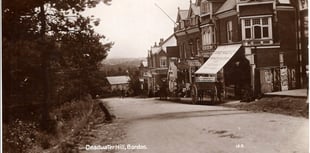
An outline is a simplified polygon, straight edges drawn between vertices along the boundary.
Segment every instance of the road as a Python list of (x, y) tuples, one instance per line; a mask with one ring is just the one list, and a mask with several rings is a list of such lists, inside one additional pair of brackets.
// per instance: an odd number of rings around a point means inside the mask
[(125, 98), (113, 98), (102, 100), (111, 107), (112, 111), (117, 116), (117, 121), (125, 123), (126, 138), (121, 141), (124, 145), (140, 145), (140, 149), (116, 150), (120, 152), (170, 153), (308, 153), (309, 147), (308, 134), (308, 119), (268, 113), (256, 113), (218, 106), (208, 106), (185, 104), (168, 102), (156, 100), (152, 98), (145, 99)]

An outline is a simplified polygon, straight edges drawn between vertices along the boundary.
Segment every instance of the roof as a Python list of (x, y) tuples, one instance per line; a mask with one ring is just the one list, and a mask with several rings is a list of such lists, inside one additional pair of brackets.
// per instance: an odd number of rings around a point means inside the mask
[(106, 77), (108, 81), (110, 84), (110, 85), (125, 84), (129, 83), (130, 78), (128, 77), (130, 76), (109, 76), (111, 77)]
[(155, 47), (151, 47), (151, 52), (152, 54), (156, 54), (160, 52), (162, 50), (161, 46), (157, 46)]
[(192, 11), (194, 15), (200, 15), (200, 7), (195, 4), (192, 4), (191, 7)]
[(174, 46), (178, 45), (176, 43), (176, 39), (173, 33), (172, 35), (171, 35), (160, 44), (161, 45), (151, 47), (151, 54), (157, 54), (161, 52), (162, 51), (166, 53), (167, 53), (166, 51), (166, 47), (170, 46)]
[(216, 14), (224, 12), (235, 8), (236, 4), (236, 0), (226, 0), (226, 2), (220, 7), (216, 13)]
[(148, 67), (148, 65), (147, 61), (142, 61), (141, 63), (143, 67)]
[[(178, 13), (178, 19), (176, 20), (186, 20), (188, 15), (189, 10), (179, 10)], [(180, 17), (180, 18), (179, 19), (179, 17)]]

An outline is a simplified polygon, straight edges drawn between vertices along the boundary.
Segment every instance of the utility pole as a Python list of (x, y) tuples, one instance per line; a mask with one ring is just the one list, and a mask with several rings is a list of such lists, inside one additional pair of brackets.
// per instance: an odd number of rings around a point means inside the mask
[(157, 3), (154, 3), (156, 7), (158, 7), (170, 20), (176, 25), (177, 25), (175, 21), (161, 8)]

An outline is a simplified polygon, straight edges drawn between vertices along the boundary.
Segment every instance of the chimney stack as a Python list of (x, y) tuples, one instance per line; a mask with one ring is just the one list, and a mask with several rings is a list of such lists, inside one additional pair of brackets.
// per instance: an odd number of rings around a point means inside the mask
[(163, 37), (162, 39), (161, 37), (159, 44), (160, 45), (162, 45), (164, 41)]

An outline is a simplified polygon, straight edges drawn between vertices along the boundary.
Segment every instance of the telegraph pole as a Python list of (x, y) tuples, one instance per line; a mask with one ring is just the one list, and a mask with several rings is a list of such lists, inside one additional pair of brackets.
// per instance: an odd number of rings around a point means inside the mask
[(177, 25), (175, 21), (161, 8), (157, 3), (154, 3), (156, 7), (160, 9), (172, 22), (176, 25)]

